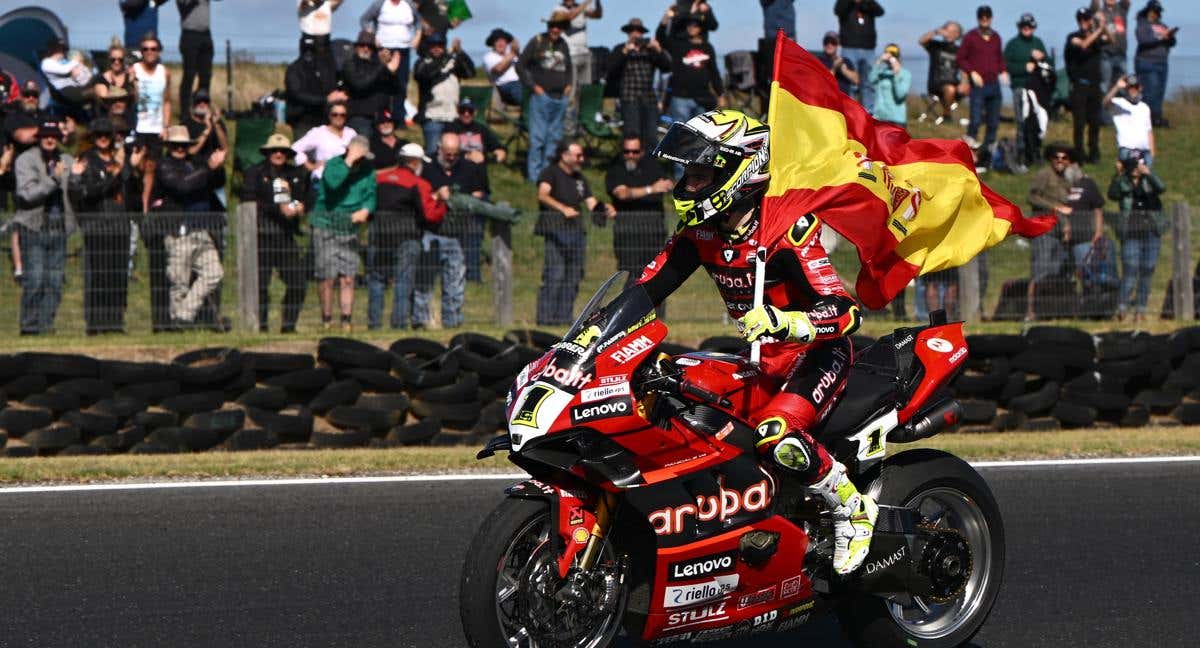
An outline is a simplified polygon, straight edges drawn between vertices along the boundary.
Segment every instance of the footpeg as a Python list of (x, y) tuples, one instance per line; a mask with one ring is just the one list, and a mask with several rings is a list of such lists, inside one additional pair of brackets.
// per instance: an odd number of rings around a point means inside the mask
[(739, 543), (740, 558), (749, 565), (758, 566), (769, 560), (776, 552), (778, 547), (779, 533), (757, 530), (746, 533), (742, 536)]

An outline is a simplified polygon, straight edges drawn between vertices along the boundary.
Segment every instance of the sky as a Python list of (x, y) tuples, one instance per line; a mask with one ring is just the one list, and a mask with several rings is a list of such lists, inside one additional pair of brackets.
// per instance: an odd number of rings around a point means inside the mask
[[(230, 39), (234, 49), (255, 52), (260, 60), (281, 60), (294, 55), (298, 31), (295, 9), (298, 0), (223, 0), (213, 3), (214, 38), (218, 41), (218, 59), (223, 58), (224, 39)], [(461, 38), (467, 52), (474, 57), (483, 53), (485, 36), (493, 27), (504, 26), (522, 41), (545, 28), (542, 21), (557, 3), (553, 0), (467, 0), (475, 16), (450, 34)], [(916, 39), (927, 30), (951, 18), (972, 27), (976, 2), (948, 2), (944, 0), (880, 0), (887, 14), (878, 21), (881, 43), (896, 41), (907, 53), (917, 50)], [(38, 4), (57, 13), (70, 28), (73, 46), (87, 49), (104, 47), (112, 36), (122, 33), (122, 23), (116, 0), (41, 0)], [(1038, 34), (1048, 46), (1060, 52), (1067, 33), (1074, 30), (1073, 10), (1088, 0), (985, 0), (994, 8), (996, 29), (1005, 39), (1015, 34), (1015, 19), (1024, 11), (1033, 12), (1040, 24)], [(721, 27), (710, 36), (718, 52), (754, 48), (763, 31), (761, 9), (757, 0), (709, 0)], [(619, 27), (635, 15), (648, 24), (656, 24), (670, 0), (602, 0), (603, 18), (588, 25), (590, 43), (611, 46), (623, 40)], [(1193, 0), (1164, 0), (1164, 23), (1180, 27), (1180, 43), (1173, 52), (1177, 56), (1200, 56), (1200, 3)], [(818, 48), (823, 32), (836, 28), (832, 0), (796, 0), (798, 42), (807, 47)], [(353, 38), (358, 29), (358, 18), (371, 0), (346, 0), (335, 16), (334, 37)], [(178, 39), (178, 15), (173, 2), (160, 8), (160, 31), (169, 55)], [(24, 3), (20, 0), (3, 0), (0, 5), (18, 6)], [(1146, 2), (1134, 0), (1132, 14)], [(1191, 82), (1200, 86), (1200, 73), (1196, 73)], [(948, 14), (947, 6), (957, 8)], [(1171, 70), (1183, 72), (1180, 65)]]

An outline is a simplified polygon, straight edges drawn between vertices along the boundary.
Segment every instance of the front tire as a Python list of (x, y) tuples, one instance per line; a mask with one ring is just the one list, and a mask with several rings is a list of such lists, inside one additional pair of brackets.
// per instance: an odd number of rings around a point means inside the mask
[(915, 598), (913, 604), (906, 607), (869, 594), (854, 595), (838, 607), (838, 617), (844, 631), (856, 645), (886, 648), (950, 648), (965, 644), (976, 634), (986, 620), (999, 594), (1005, 563), (1005, 539), (1000, 511), (986, 482), (970, 465), (955, 456), (936, 450), (915, 450), (902, 453), (887, 460), (878, 476), (865, 490), (879, 503), (895, 506), (915, 506), (940, 528), (953, 528), (964, 536), (972, 552), (972, 573), (961, 593), (943, 605)]
[[(561, 646), (575, 648), (607, 648), (619, 631), (628, 591), (618, 578), (616, 598), (609, 614), (582, 613), (574, 616), (556, 599), (565, 584), (558, 580), (550, 536), (553, 532), (547, 503), (539, 500), (506, 498), (481, 525), (468, 550), (460, 583), (460, 616), (467, 643), (473, 648), (495, 648), (499, 646)], [(594, 572), (615, 568), (614, 551), (606, 541)], [(555, 605), (560, 605), (550, 617), (538, 613)], [(574, 565), (567, 578), (579, 577)], [(575, 592), (580, 590), (580, 581), (571, 584)]]

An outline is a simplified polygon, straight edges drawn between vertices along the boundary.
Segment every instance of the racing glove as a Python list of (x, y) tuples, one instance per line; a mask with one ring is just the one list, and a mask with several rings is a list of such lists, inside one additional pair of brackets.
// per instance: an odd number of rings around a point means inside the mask
[(752, 309), (739, 320), (743, 336), (748, 342), (752, 342), (765, 335), (780, 339), (788, 338), (803, 343), (813, 340), (816, 336), (816, 331), (809, 318), (804, 312), (783, 311), (771, 305), (763, 305)]

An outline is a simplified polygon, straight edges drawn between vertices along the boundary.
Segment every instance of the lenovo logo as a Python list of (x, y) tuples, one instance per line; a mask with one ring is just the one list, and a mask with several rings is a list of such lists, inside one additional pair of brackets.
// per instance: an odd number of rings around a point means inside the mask
[(736, 551), (732, 551), (700, 557), (693, 560), (671, 563), (668, 569), (668, 581), (689, 580), (732, 571), (736, 563)]

